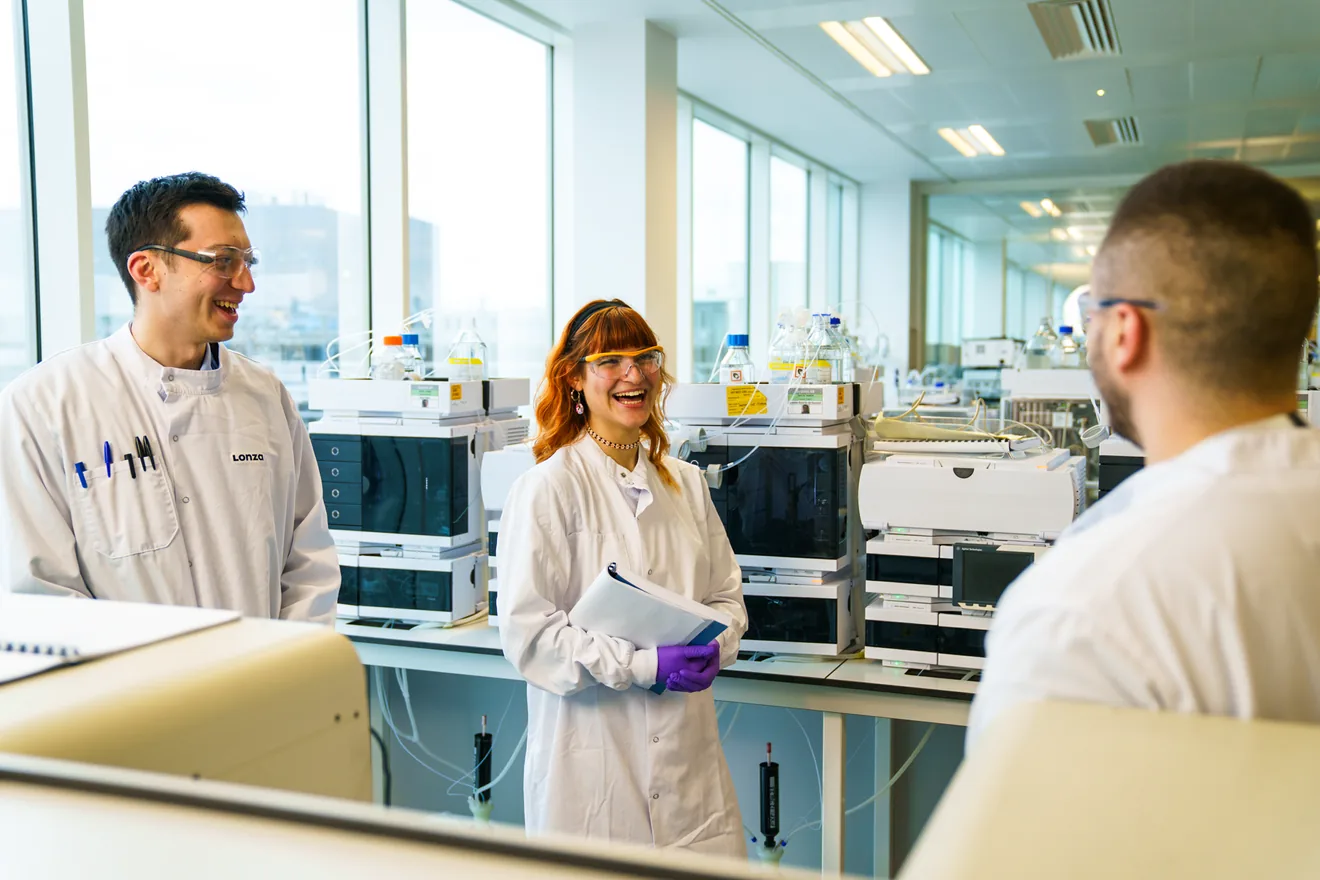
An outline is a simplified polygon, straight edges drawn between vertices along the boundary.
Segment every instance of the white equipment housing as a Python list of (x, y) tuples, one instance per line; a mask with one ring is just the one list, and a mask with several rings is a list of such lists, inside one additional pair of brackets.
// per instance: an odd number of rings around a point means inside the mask
[(863, 449), (854, 428), (854, 416), (878, 412), (884, 407), (881, 383), (830, 385), (678, 385), (671, 394), (665, 410), (683, 432), (704, 429), (704, 451), (694, 445), (686, 459), (706, 470), (712, 498), (743, 571), (743, 590), (750, 626), (742, 641), (743, 651), (796, 653), (835, 656), (845, 652), (860, 639), (862, 626), (860, 554), (861, 532), (855, 516), (857, 476)]
[(1022, 339), (1002, 338), (969, 339), (962, 342), (960, 364), (964, 369), (1013, 367), (1023, 347)]
[(1085, 507), (1085, 458), (1043, 447), (1005, 457), (927, 453), (881, 453), (863, 467), (859, 494), (863, 526), (880, 532), (866, 544), (866, 657), (898, 667), (980, 669), (984, 661), (984, 635), (1001, 592), (1044, 551)]
[(341, 559), (340, 616), (424, 623), (452, 622), (474, 614), (485, 600), (486, 562), (484, 518), (480, 481), (481, 461), (486, 452), (526, 439), (529, 423), (516, 410), (529, 402), (530, 383), (525, 379), (497, 379), (470, 382), (319, 379), (309, 382), (309, 406), (324, 416), (309, 426), (323, 484), (327, 513)]
[(481, 466), (481, 478), (482, 494), (486, 515), (488, 559), (488, 623), (492, 626), (498, 626), (498, 545), (501, 517), (508, 495), (515, 481), (537, 464), (530, 444), (522, 443), (485, 453)]
[(890, 453), (877, 456), (863, 467), (859, 494), (862, 526), (877, 530), (912, 529), (987, 535), (1029, 536), (1052, 540), (1081, 512), (1085, 504), (1085, 459), (1062, 450), (1042, 450), (1015, 459), (933, 454)]

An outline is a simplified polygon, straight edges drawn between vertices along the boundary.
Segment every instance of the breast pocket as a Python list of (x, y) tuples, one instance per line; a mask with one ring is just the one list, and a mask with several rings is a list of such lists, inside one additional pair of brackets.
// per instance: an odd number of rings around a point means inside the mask
[(127, 461), (122, 460), (112, 465), (111, 476), (107, 476), (103, 468), (86, 470), (87, 489), (75, 481), (74, 487), (93, 545), (98, 553), (109, 558), (123, 558), (157, 551), (169, 546), (179, 533), (179, 524), (169, 484), (163, 470), (138, 468), (134, 479)]

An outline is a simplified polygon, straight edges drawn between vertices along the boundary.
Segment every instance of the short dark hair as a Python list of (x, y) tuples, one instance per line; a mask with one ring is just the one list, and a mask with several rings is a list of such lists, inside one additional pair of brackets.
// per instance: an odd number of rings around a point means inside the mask
[(1295, 383), (1303, 342), (1314, 323), (1319, 297), (1315, 220), (1306, 202), (1294, 188), (1262, 171), (1240, 163), (1220, 160), (1192, 160), (1164, 167), (1139, 182), (1123, 199), (1112, 219), (1096, 269), (1102, 277), (1111, 273), (1145, 289), (1130, 295), (1159, 302), (1157, 343), (1174, 368), (1220, 391), (1243, 394), (1283, 390), (1283, 383)]
[(244, 194), (216, 177), (198, 172), (187, 172), (139, 182), (124, 193), (110, 210), (105, 227), (110, 255), (132, 301), (136, 306), (136, 288), (127, 266), (128, 257), (147, 243), (174, 246), (187, 239), (189, 232), (178, 217), (180, 209), (196, 204), (206, 204), (237, 214), (246, 212)]

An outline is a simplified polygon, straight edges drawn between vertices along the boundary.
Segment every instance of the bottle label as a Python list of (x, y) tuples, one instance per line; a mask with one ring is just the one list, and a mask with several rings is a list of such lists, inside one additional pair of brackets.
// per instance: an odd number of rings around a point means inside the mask
[(447, 362), (451, 365), (481, 365), (483, 361), (479, 358), (458, 358), (450, 357)]
[(745, 384), (752, 380), (746, 369), (742, 367), (726, 367), (721, 369), (721, 383), (726, 385)]

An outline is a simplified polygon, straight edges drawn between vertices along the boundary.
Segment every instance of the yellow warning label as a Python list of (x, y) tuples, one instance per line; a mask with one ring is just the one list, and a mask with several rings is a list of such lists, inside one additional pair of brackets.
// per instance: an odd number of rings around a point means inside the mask
[(837, 406), (843, 406), (845, 401), (845, 389), (843, 385), (839, 385), (837, 391)]
[(751, 385), (728, 385), (726, 389), (727, 414), (731, 417), (736, 417), (767, 414), (768, 409), (766, 396)]
[(461, 401), (463, 396), (462, 387), (460, 383), (451, 383), (450, 388), (450, 393), (451, 401)]

